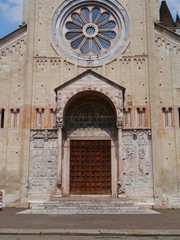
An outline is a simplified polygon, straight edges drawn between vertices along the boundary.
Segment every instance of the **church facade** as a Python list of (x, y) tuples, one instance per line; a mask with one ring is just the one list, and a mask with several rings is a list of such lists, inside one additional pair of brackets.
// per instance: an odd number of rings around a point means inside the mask
[(105, 197), (119, 198), (126, 195), (135, 202), (147, 206), (170, 208), (180, 206), (180, 37), (179, 32), (180, 26), (179, 15), (174, 23), (165, 1), (161, 3), (160, 16), (158, 0), (100, 0), (96, 1), (74, 0), (37, 0), (30, 1), (24, 0), (23, 23), (19, 29), (0, 39), (0, 189), (3, 193), (4, 204), (8, 206), (27, 206), (30, 202), (48, 201), (68, 196)]

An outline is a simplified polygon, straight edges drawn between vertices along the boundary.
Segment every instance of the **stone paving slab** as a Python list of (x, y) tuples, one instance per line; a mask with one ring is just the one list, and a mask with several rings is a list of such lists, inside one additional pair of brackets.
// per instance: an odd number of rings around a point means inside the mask
[(30, 235), (17, 235), (19, 236), (11, 235), (3, 235), (5, 236), (0, 236), (0, 240), (178, 240), (180, 239), (179, 237), (167, 236), (158, 236), (160, 237), (154, 236), (144, 236), (146, 237), (140, 236), (57, 236), (53, 235), (49, 236), (41, 235), (42, 236)]
[(46, 234), (61, 234), (65, 235), (74, 234), (104, 234), (108, 235), (115, 234), (132, 234), (137, 235), (142, 234), (163, 235), (170, 235), (179, 236), (180, 240), (180, 210), (159, 210), (160, 214), (132, 215), (125, 214), (113, 215), (52, 215), (54, 214), (49, 215), (16, 214), (24, 209), (6, 208), (0, 212), (0, 235), (7, 234), (34, 234), (39, 235)]

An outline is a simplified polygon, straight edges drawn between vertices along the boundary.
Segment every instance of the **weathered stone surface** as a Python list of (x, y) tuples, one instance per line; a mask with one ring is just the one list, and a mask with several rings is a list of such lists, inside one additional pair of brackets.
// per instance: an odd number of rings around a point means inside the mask
[[(23, 17), (25, 25), (13, 33), (0, 40), (0, 181), (0, 187), (4, 192), (4, 203), (11, 205), (27, 204), (31, 200), (37, 201), (69, 194), (70, 168), (70, 141), (74, 139), (111, 140), (111, 162), (112, 174), (111, 178), (112, 195), (121, 197), (121, 194), (128, 194), (135, 202), (158, 207), (178, 207), (180, 195), (180, 127), (180, 80), (180, 40), (178, 35), (158, 24), (158, 5), (156, 0), (143, 1), (125, 0), (117, 0), (127, 12), (130, 22), (129, 44), (124, 52), (117, 55), (116, 59), (105, 64), (89, 67), (82, 66), (71, 62), (71, 56), (67, 57), (55, 50), (52, 35), (52, 19), (55, 12), (64, 1), (60, 0), (50, 1), (46, 0), (30, 1), (25, 0)], [(83, 102), (83, 98), (88, 102), (89, 92), (100, 104), (92, 107), (94, 113), (89, 117), (97, 118), (100, 122), (94, 126), (79, 127), (73, 130), (67, 127), (65, 117), (71, 116), (71, 111), (77, 117), (75, 113), (78, 108), (78, 101)], [(106, 112), (117, 120), (109, 128), (103, 124), (99, 115)], [(86, 105), (86, 110), (81, 111), (83, 116), (91, 114)]]

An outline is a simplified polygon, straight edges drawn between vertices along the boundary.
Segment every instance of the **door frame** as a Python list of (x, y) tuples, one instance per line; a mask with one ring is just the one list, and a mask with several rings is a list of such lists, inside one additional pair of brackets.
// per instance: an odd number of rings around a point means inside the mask
[[(64, 155), (62, 163), (62, 186), (64, 194), (65, 195), (70, 195), (70, 141), (73, 140), (110, 140), (111, 142), (111, 194), (107, 196), (117, 196), (117, 185), (118, 179), (117, 181), (118, 167), (118, 161), (116, 155), (116, 151), (117, 147), (114, 141), (109, 137), (90, 137), (86, 136), (84, 137), (71, 137), (67, 139), (64, 143)], [(93, 195), (94, 196), (102, 196), (104, 195), (100, 195), (96, 194), (97, 195)], [(85, 196), (91, 196), (93, 196), (91, 195), (89, 194)]]

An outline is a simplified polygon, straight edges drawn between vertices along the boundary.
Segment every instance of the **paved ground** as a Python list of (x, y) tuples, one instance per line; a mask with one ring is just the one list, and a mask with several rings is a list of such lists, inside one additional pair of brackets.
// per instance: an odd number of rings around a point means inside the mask
[(44, 215), (22, 214), (16, 214), (23, 209), (5, 208), (0, 213), (0, 240), (73, 240), (106, 240), (110, 239), (117, 240), (117, 239), (130, 240), (180, 240), (180, 210), (164, 210), (158, 211), (162, 214), (150, 214), (142, 215), (138, 214), (134, 215), (71, 215)]
[(5, 208), (0, 214), (0, 229), (4, 228), (13, 229), (140, 229), (173, 230), (180, 230), (180, 210), (160, 210), (161, 214), (139, 215), (140, 214), (132, 215), (71, 215), (34, 215), (30, 214), (26, 215), (20, 215), (15, 213), (22, 211), (21, 209), (9, 208)]
[(106, 237), (104, 236), (89, 236), (85, 237), (75, 236), (0, 236), (0, 240), (179, 240), (180, 238), (178, 237), (156, 237), (137, 237), (121, 236), (117, 237), (111, 236)]

